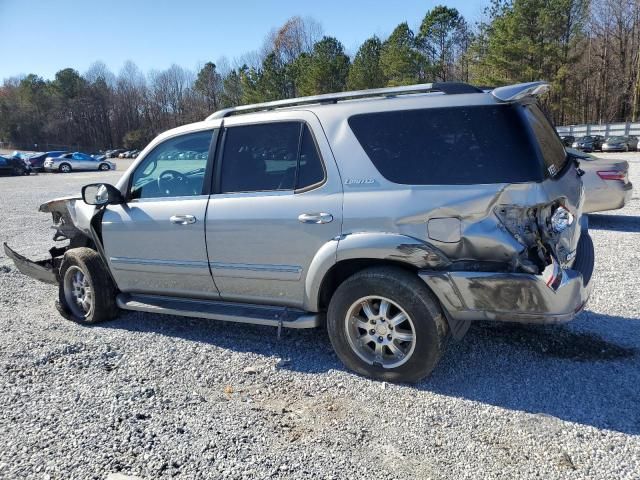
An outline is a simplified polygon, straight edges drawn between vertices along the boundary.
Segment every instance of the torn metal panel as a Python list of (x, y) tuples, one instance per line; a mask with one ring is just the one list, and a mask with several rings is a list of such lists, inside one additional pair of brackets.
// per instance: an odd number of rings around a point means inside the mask
[(84, 203), (81, 198), (73, 197), (63, 197), (46, 202), (39, 207), (39, 212), (51, 213), (53, 218), (53, 224), (52, 228), (56, 231), (53, 238), (55, 241), (72, 240), (80, 236), (91, 238), (90, 225), (91, 219), (95, 212), (95, 207)]

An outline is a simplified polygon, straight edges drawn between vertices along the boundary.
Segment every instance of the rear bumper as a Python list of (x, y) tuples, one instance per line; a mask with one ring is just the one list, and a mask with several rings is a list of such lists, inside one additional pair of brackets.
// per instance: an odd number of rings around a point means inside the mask
[(438, 297), (443, 307), (451, 318), (458, 321), (487, 320), (527, 323), (552, 324), (570, 321), (583, 309), (589, 297), (591, 289), (589, 285), (584, 284), (582, 274), (574, 270), (564, 269), (561, 284), (555, 289), (548, 286), (541, 276), (521, 273), (463, 272), (443, 272), (425, 271), (418, 273), (421, 277)]
[(604, 181), (606, 187), (591, 190), (587, 192), (583, 209), (583, 213), (590, 213), (621, 209), (631, 200), (633, 192), (633, 185), (631, 182), (625, 183), (618, 181)]
[(52, 259), (39, 261), (32, 261), (14, 251), (4, 242), (4, 251), (7, 256), (12, 259), (16, 267), (21, 273), (46, 283), (57, 284), (58, 281)]
[(548, 267), (548, 274), (536, 275), (524, 273), (420, 271), (419, 275), (437, 296), (450, 320), (461, 322), (476, 320), (490, 320), (512, 322), (546, 324), (564, 323), (571, 320), (585, 307), (591, 292), (595, 256), (593, 243), (585, 225), (576, 249), (576, 255), (571, 269), (562, 269), (558, 263)]

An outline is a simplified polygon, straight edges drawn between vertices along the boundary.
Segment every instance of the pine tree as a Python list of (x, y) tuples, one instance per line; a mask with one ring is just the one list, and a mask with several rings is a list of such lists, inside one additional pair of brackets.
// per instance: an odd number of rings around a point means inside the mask
[(425, 63), (424, 58), (416, 49), (416, 42), (414, 34), (406, 22), (397, 26), (390, 36), (383, 44), (380, 57), (380, 65), (386, 80), (388, 86), (408, 85), (418, 82)]
[(355, 57), (349, 73), (347, 85), (350, 90), (354, 90), (374, 88), (379, 88), (385, 86), (386, 81), (380, 63), (380, 58), (382, 47), (382, 43), (377, 36), (373, 36), (365, 41), (360, 47)]

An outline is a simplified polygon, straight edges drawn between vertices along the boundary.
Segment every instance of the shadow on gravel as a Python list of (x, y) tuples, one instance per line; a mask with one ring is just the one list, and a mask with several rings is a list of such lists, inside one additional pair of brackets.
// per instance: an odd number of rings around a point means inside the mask
[(607, 230), (625, 232), (640, 232), (640, 216), (624, 215), (593, 214), (589, 214), (589, 228), (599, 230)]
[[(509, 409), (549, 415), (568, 421), (633, 434), (640, 435), (640, 391), (637, 387), (640, 352), (632, 348), (609, 341), (593, 333), (577, 331), (572, 325), (536, 326), (484, 322), (473, 325), (463, 342), (451, 342), (440, 364), (431, 376), (418, 384), (404, 387), (476, 401)], [(324, 330), (283, 330), (282, 338), (278, 341), (276, 328), (206, 320), (129, 312), (114, 321), (101, 324), (99, 328), (110, 328), (153, 333), (211, 345), (240, 352), (247, 352), (282, 359), (279, 368), (310, 374), (322, 373), (331, 369), (345, 370), (334, 353)], [(612, 331), (636, 345), (640, 320), (585, 312), (574, 322), (586, 327), (596, 326), (600, 331)]]
[[(640, 436), (640, 391), (637, 385), (640, 380), (639, 367), (640, 351), (629, 346), (637, 343), (640, 320), (636, 319), (598, 314), (586, 311), (573, 324), (552, 326), (482, 323), (474, 324), (465, 339), (458, 344), (452, 343), (441, 364), (431, 377), (417, 385), (418, 389), (467, 399), (514, 410), (550, 415), (563, 420)], [(576, 329), (581, 326), (615, 333), (620, 338), (625, 338), (628, 345), (620, 345), (593, 333)]]

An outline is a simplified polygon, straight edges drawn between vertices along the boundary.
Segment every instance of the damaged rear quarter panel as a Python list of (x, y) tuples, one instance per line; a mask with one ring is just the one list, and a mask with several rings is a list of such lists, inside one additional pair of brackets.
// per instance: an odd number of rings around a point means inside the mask
[[(376, 186), (345, 188), (343, 236), (384, 231), (417, 239), (440, 253), (450, 261), (451, 266), (441, 262), (437, 268), (452, 269), (459, 263), (472, 270), (474, 262), (487, 262), (516, 272), (529, 245), (525, 242), (516, 238), (496, 215), (495, 208), (504, 205), (538, 209), (540, 215), (547, 217), (551, 214), (551, 205), (559, 202), (567, 206), (577, 219), (571, 228), (556, 237), (557, 247), (567, 252), (575, 251), (580, 233), (579, 220), (583, 198), (581, 181), (572, 165), (558, 178), (535, 183), (438, 186), (406, 186), (380, 180), (383, 192)], [(444, 242), (429, 238), (428, 221), (437, 218), (454, 218), (460, 221), (460, 240), (456, 242)], [(421, 268), (425, 267), (416, 261), (414, 253), (405, 249), (406, 254), (403, 259), (402, 251), (398, 250), (393, 254), (397, 260), (402, 260)], [(542, 229), (547, 228), (543, 217), (541, 224)]]

